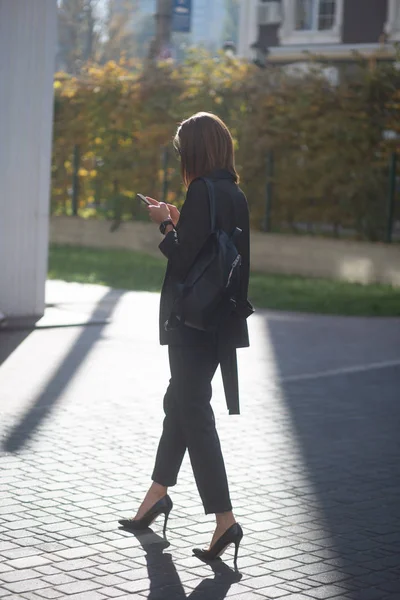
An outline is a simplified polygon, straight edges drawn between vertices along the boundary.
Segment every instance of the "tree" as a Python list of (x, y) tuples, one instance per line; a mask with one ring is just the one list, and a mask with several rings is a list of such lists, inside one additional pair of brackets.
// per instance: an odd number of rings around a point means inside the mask
[(104, 41), (102, 49), (101, 62), (103, 63), (112, 60), (118, 63), (122, 56), (128, 59), (138, 57), (135, 30), (138, 19), (139, 11), (139, 4), (138, 0), (110, 0), (108, 6), (108, 13), (105, 24), (104, 33)]
[(83, 64), (90, 60), (95, 60), (100, 40), (98, 31), (96, 10), (99, 0), (61, 0), (58, 11), (59, 50), (57, 58), (57, 70), (63, 70), (69, 73), (76, 74), (81, 70)]
[[(317, 63), (300, 77), (277, 68), (261, 70), (234, 57), (223, 55), (216, 58), (199, 49), (189, 52), (184, 63), (156, 62), (150, 70), (146, 63), (134, 70), (124, 63), (110, 62), (103, 66), (89, 65), (82, 69), (78, 78), (57, 74), (53, 156), (52, 207), (55, 212), (70, 212), (69, 188), (74, 170), (74, 148), (79, 147), (80, 214), (109, 216), (117, 221), (138, 216), (140, 208), (134, 198), (137, 190), (159, 198), (164, 175), (162, 159), (163, 149), (170, 146), (178, 122), (200, 110), (215, 112), (229, 125), (234, 137), (241, 183), (249, 199), (253, 226), (257, 227), (262, 223), (265, 213), (266, 162), (272, 150), (274, 167), (271, 216), (274, 229), (300, 231), (306, 223), (312, 231), (324, 231), (328, 224), (337, 236), (342, 228), (353, 230), (360, 237), (373, 240), (382, 239), (385, 224), (389, 158), (392, 152), (399, 152), (398, 139), (386, 132), (400, 132), (400, 73), (393, 64), (374, 64), (361, 58), (358, 65), (352, 64), (352, 76), (335, 85), (327, 79), (324, 68)], [(180, 200), (179, 161), (168, 161), (169, 201)]]
[(135, 26), (135, 38), (137, 49), (137, 57), (144, 58), (148, 56), (149, 50), (150, 45), (155, 36), (156, 31), (155, 24), (155, 20), (154, 15), (142, 15)]

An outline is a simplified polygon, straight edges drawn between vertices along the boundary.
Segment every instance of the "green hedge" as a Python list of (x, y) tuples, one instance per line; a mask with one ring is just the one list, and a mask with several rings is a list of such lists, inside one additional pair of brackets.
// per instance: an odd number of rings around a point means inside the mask
[[(265, 192), (268, 175), (272, 186), (271, 224), (275, 230), (320, 231), (323, 225), (328, 225), (327, 234), (337, 234), (341, 228), (347, 228), (359, 238), (382, 239), (386, 219), (390, 154), (397, 151), (398, 141), (387, 138), (386, 131), (400, 132), (400, 73), (393, 64), (355, 58), (351, 77), (342, 71), (339, 85), (330, 84), (318, 62), (303, 76), (289, 75), (280, 68), (259, 69), (242, 61), (222, 56), (218, 60), (197, 52), (181, 65), (163, 63), (154, 68), (132, 69), (120, 64), (90, 65), (78, 79), (61, 74), (56, 74), (52, 199), (52, 212), (70, 214), (73, 209), (73, 174), (76, 170), (75, 191), (78, 215), (120, 219), (143, 218), (144, 212), (135, 200), (136, 191), (161, 198), (165, 176), (168, 181), (168, 201), (180, 203), (184, 196), (179, 173), (179, 164), (173, 155), (170, 142), (179, 121), (200, 109), (215, 112), (231, 126), (237, 148), (237, 161), (244, 189), (250, 202), (253, 226), (261, 227), (265, 217)], [(267, 171), (267, 163), (272, 156), (274, 169)], [(169, 156), (165, 155), (164, 147), (170, 147)]]

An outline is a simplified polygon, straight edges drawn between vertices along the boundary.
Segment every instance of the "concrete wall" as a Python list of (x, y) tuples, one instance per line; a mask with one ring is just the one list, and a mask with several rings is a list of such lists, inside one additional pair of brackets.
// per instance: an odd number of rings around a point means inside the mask
[(144, 252), (158, 257), (162, 256), (158, 249), (158, 245), (161, 241), (162, 237), (156, 226), (146, 222), (128, 223), (123, 223), (118, 230), (114, 232), (110, 232), (110, 222), (87, 219), (87, 220), (74, 217), (52, 217), (50, 223), (50, 243), (103, 248), (125, 248)]
[[(331, 240), (307, 237), (252, 232), (252, 271), (291, 274), (368, 283), (376, 282), (389, 283), (400, 287), (400, 246)], [(146, 223), (124, 223), (118, 231), (111, 233), (109, 222), (66, 217), (52, 217), (49, 237), (53, 243), (104, 248), (126, 248), (144, 252), (160, 257), (161, 255), (157, 247), (162, 237), (154, 225)]]
[(47, 272), (48, 223), (53, 102), (53, 81), (57, 28), (57, 4), (55, 0), (0, 0), (0, 308), (6, 315), (15, 317), (40, 316), (44, 310), (44, 291)]
[(252, 235), (252, 269), (256, 271), (283, 273), (350, 281), (364, 283), (388, 283), (400, 287), (400, 245), (388, 245), (298, 236), (271, 234), (266, 235), (257, 232)]

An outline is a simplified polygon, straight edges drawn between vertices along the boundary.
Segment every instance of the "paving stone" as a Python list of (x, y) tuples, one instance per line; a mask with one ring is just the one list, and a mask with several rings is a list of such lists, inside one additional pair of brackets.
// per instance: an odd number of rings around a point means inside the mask
[[(126, 597), (126, 594), (120, 590), (117, 589), (113, 587), (102, 587), (97, 590), (97, 592), (102, 594), (108, 598), (121, 598), (124, 594)], [(139, 594), (138, 597), (142, 597)]]
[(56, 533), (61, 532), (65, 532), (69, 530), (76, 529), (72, 523), (68, 521), (58, 521), (58, 522), (46, 524), (42, 526), (42, 530), (46, 532), (52, 532)]
[(255, 577), (267, 574), (269, 574), (268, 568), (266, 566), (260, 565), (252, 565), (254, 566), (242, 567), (241, 568), (241, 573), (251, 577)]
[(298, 562), (295, 561), (290, 559), (283, 559), (279, 560), (276, 560), (268, 561), (267, 565), (269, 570), (274, 571), (284, 571), (290, 569), (297, 569), (297, 567), (301, 567)]
[(98, 584), (93, 581), (72, 581), (72, 582), (56, 586), (54, 589), (64, 594), (72, 595), (72, 594), (92, 592), (92, 591), (99, 587)]
[(298, 593), (299, 591), (303, 591), (314, 588), (319, 586), (320, 584), (316, 582), (312, 582), (311, 585), (308, 580), (303, 580), (293, 579), (280, 584), (280, 588), (292, 593)]
[(0, 581), (7, 582), (24, 581), (22, 580), (36, 578), (40, 577), (40, 573), (34, 569), (14, 569), (10, 571), (5, 572), (0, 575)]
[(68, 571), (68, 574), (76, 580), (80, 580), (87, 581), (94, 579), (93, 578), (88, 570), (87, 570), (77, 569), (79, 570)]
[(369, 588), (367, 589), (360, 589), (352, 592), (351, 597), (355, 600), (382, 600), (384, 592), (380, 589), (376, 588)]
[(14, 595), (10, 593), (10, 591), (0, 587), (0, 598), (7, 598), (10, 600), (13, 596)]
[(21, 581), (9, 582), (3, 584), (3, 587), (11, 592), (16, 593), (22, 593), (36, 590), (42, 588), (48, 587), (47, 583), (38, 578), (32, 579), (26, 579)]
[(318, 563), (313, 563), (305, 565), (300, 565), (296, 567), (296, 570), (301, 573), (308, 575), (313, 575), (336, 570), (331, 565), (322, 561)]
[[(299, 555), (297, 552), (296, 555), (292, 557), (294, 561), (295, 561), (300, 564), (305, 564), (320, 563), (322, 558), (318, 556), (313, 554), (305, 554)], [(328, 561), (326, 564), (330, 564)]]
[(87, 535), (83, 536), (80, 536), (77, 538), (81, 544), (95, 544), (104, 543), (105, 539), (103, 535)]
[(283, 598), (286, 600), (288, 593), (287, 591), (278, 587), (272, 586), (274, 587), (267, 587), (262, 589), (257, 592), (252, 591), (250, 598), (254, 598), (254, 600), (261, 597), (274, 599), (275, 598)]
[(125, 592), (134, 593), (148, 590), (150, 585), (148, 578), (144, 579), (140, 579), (132, 581), (127, 581), (119, 584), (115, 587)]
[(397, 579), (396, 581), (387, 581), (380, 584), (380, 588), (385, 591), (400, 594), (400, 580)]
[(114, 587), (122, 583), (127, 582), (125, 581), (127, 580), (120, 576), (110, 575), (103, 575), (95, 577), (94, 581), (100, 585), (104, 587), (108, 586), (109, 588)]
[(70, 576), (63, 573), (59, 573), (53, 575), (43, 576), (43, 580), (50, 584), (53, 586), (55, 586), (70, 583), (76, 580)]
[[(132, 595), (130, 594), (125, 594), (123, 593), (122, 595), (118, 596), (118, 600), (132, 600)], [(148, 598), (148, 595), (146, 594), (142, 594), (138, 593), (135, 595), (139, 598)], [(171, 599), (169, 600), (174, 600), (171, 596)]]
[(7, 559), (11, 559), (27, 557), (28, 556), (37, 555), (37, 551), (35, 548), (17, 547), (19, 548), (15, 548), (7, 550), (2, 551), (2, 556), (3, 556)]
[(43, 598), (48, 599), (54, 599), (62, 597), (63, 595), (62, 593), (51, 588), (45, 588), (43, 589), (39, 589), (36, 591), (36, 595)]
[(333, 586), (324, 586), (310, 590), (304, 592), (305, 595), (315, 599), (339, 598), (344, 595), (346, 595), (346, 590), (345, 588), (332, 585)]
[(289, 581), (301, 579), (302, 575), (299, 571), (295, 570), (281, 570), (274, 572), (274, 576), (275, 575), (285, 581)]
[(349, 574), (346, 574), (335, 571), (329, 571), (319, 574), (311, 575), (311, 579), (313, 579), (318, 582), (323, 583), (333, 583), (345, 580), (350, 578)]
[(91, 548), (80, 546), (79, 547), (60, 550), (55, 553), (61, 558), (66, 559), (84, 558), (91, 555), (96, 554), (96, 550), (92, 550)]
[(45, 566), (40, 566), (35, 569), (37, 571), (43, 575), (51, 575), (55, 574), (60, 573), (60, 570), (55, 567), (51, 565), (43, 565)]
[(39, 552), (45, 552), (43, 553), (49, 552), (54, 553), (65, 549), (65, 545), (55, 542), (46, 542), (44, 543), (38, 543), (36, 547)]
[(40, 525), (40, 521), (39, 521), (32, 519), (21, 519), (10, 522), (7, 523), (7, 529), (12, 531), (15, 530), (21, 530), (25, 531), (28, 529), (37, 525)]
[(278, 579), (277, 577), (270, 575), (264, 575), (251, 579), (246, 579), (245, 585), (254, 589), (261, 589), (265, 587), (277, 586), (282, 583), (282, 579)]
[(73, 594), (68, 596), (69, 599), (74, 600), (105, 600), (103, 599), (107, 597), (105, 595), (100, 593), (97, 591), (89, 591), (91, 592), (83, 591), (85, 592)]
[(108, 562), (108, 563), (103, 564), (99, 565), (99, 569), (100, 569), (105, 572), (112, 574), (128, 571), (132, 569), (132, 567), (130, 566), (124, 565), (126, 564)]
[(3, 554), (5, 550), (8, 550), (17, 548), (19, 547), (15, 544), (8, 541), (4, 541), (0, 540), (0, 552)]
[(294, 592), (294, 593), (287, 595), (285, 595), (284, 600), (306, 600), (306, 598), (303, 593)]
[(79, 569), (83, 569), (91, 567), (96, 566), (96, 563), (89, 559), (85, 558), (81, 558), (79, 559), (63, 560), (57, 563), (57, 569), (64, 571), (73, 571)]
[[(294, 548), (287, 548), (283, 547), (285, 548), (281, 548), (273, 549), (269, 550), (267, 554), (268, 558), (273, 559), (282, 559), (287, 558), (296, 557), (300, 554), (299, 553), (298, 551), (293, 549)], [(296, 560), (296, 558), (293, 559)]]
[(7, 561), (7, 565), (11, 568), (20, 569), (24, 569), (32, 567), (38, 567), (47, 564), (51, 561), (43, 556), (28, 556), (26, 557), (18, 558)]

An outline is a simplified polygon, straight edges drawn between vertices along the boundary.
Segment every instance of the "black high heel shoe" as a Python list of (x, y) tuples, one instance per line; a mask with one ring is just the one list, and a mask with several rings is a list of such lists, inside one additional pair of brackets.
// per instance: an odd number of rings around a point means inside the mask
[(168, 494), (167, 494), (149, 509), (141, 519), (121, 519), (117, 522), (126, 529), (133, 531), (140, 531), (148, 528), (151, 524), (159, 515), (164, 514), (164, 524), (163, 533), (165, 537), (168, 518), (173, 506), (172, 501)]
[(243, 536), (243, 531), (241, 527), (238, 523), (234, 523), (213, 545), (209, 550), (204, 550), (197, 548), (193, 548), (193, 554), (204, 561), (211, 561), (221, 556), (228, 546), (235, 544), (234, 564), (236, 565), (237, 561), (239, 546)]

